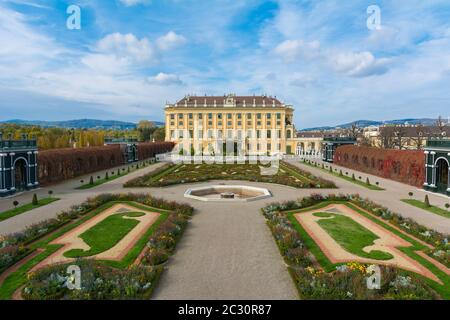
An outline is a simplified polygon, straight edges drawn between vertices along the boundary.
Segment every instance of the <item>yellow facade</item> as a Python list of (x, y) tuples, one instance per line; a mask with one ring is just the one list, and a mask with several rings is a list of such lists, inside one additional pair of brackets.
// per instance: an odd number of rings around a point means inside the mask
[(165, 117), (166, 141), (172, 141), (178, 144), (183, 143), (183, 149), (192, 148), (197, 152), (200, 148), (206, 150), (225, 141), (233, 141), (238, 144), (240, 149), (249, 154), (270, 153), (286, 153), (287, 141), (295, 136), (295, 130), (293, 124), (293, 110), (292, 106), (284, 104), (274, 97), (262, 96), (243, 96), (230, 95), (226, 96), (187, 96), (175, 104), (168, 104), (165, 108)]

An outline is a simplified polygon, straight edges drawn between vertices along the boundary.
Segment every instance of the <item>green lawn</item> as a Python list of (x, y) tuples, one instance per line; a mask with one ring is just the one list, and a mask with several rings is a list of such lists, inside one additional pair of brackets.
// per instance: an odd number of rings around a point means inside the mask
[(318, 224), (338, 243), (347, 251), (361, 257), (379, 260), (388, 260), (394, 258), (390, 253), (374, 250), (369, 253), (365, 252), (363, 248), (373, 245), (375, 240), (379, 239), (379, 237), (352, 219), (342, 215), (327, 213), (320, 213), (320, 212), (313, 215), (324, 218), (318, 221)]
[[(108, 179), (104, 177), (96, 180), (94, 176), (94, 180), (93, 184), (90, 184), (89, 181), (85, 183), (80, 186), (75, 188), (77, 190), (84, 190), (93, 188), (103, 184), (107, 182), (112, 181), (135, 171), (143, 168), (147, 166), (141, 163), (140, 163), (138, 168), (136, 168), (133, 164), (131, 168), (130, 166), (130, 172), (121, 170), (124, 168), (111, 169), (113, 170), (108, 172), (111, 173), (113, 171), (116, 173), (114, 175), (110, 174)], [(116, 174), (120, 171), (120, 174)]]
[(374, 184), (367, 184), (366, 182), (358, 180), (359, 179), (352, 179), (352, 177), (345, 175), (340, 175), (339, 172), (334, 171), (334, 169), (331, 173), (329, 169), (325, 169), (320, 166), (316, 166), (308, 162), (301, 162), (301, 163), (311, 167), (316, 168), (332, 175), (339, 178), (343, 179), (347, 181), (366, 188), (375, 191), (382, 191), (386, 190)]
[(126, 183), (124, 187), (162, 187), (176, 184), (202, 182), (213, 180), (239, 180), (259, 182), (270, 183), (285, 185), (297, 188), (335, 188), (334, 183), (314, 176), (309, 172), (304, 171), (286, 163), (281, 162), (277, 173), (273, 175), (265, 175), (261, 174), (261, 164), (216, 164), (172, 164), (154, 172), (132, 180)]
[(424, 202), (418, 200), (412, 199), (402, 199), (401, 201), (408, 204), (416, 207), (430, 212), (447, 218), (450, 218), (450, 211), (448, 211), (432, 205), (431, 206), (427, 206)]
[(138, 220), (126, 218), (127, 217), (139, 217), (145, 215), (144, 213), (140, 212), (128, 212), (130, 213), (115, 214), (108, 217), (79, 236), (91, 249), (87, 251), (80, 249), (74, 249), (64, 253), (64, 256), (71, 258), (75, 258), (92, 256), (101, 253), (110, 249), (113, 247), (133, 229), (139, 224)]
[(37, 208), (47, 205), (60, 199), (56, 198), (45, 198), (38, 200), (38, 205), (34, 205), (31, 203), (26, 204), (10, 210), (5, 211), (0, 213), (0, 221), (4, 221), (5, 220), (34, 209)]

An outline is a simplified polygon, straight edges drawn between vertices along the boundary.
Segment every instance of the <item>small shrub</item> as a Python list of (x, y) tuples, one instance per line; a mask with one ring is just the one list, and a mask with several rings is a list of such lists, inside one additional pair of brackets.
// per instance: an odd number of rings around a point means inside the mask
[(16, 209), (17, 207), (19, 204), (20, 203), (16, 200), (12, 202), (14, 203), (13, 204)]
[(428, 195), (425, 196), (425, 201), (424, 202), (426, 207), (431, 207), (431, 206)]
[(366, 181), (366, 183), (369, 187), (371, 184), (369, 179), (367, 176)]
[(356, 180), (355, 174), (353, 172), (352, 176), (352, 180)]
[(413, 195), (413, 192), (409, 192), (408, 195), (411, 197), (413, 197), (414, 193)]
[(49, 190), (48, 193), (49, 197), (51, 198), (53, 194), (53, 190)]
[(93, 176), (90, 176), (90, 180), (89, 183), (90, 185), (94, 185), (94, 181)]
[(105, 175), (105, 180), (109, 180), (109, 175), (107, 171)]
[(446, 202), (445, 207), (447, 210), (450, 208), (450, 204), (448, 203), (447, 204)]
[(34, 193), (33, 196), (32, 201), (32, 205), (36, 206), (37, 204), (38, 206), (38, 199), (36, 193)]

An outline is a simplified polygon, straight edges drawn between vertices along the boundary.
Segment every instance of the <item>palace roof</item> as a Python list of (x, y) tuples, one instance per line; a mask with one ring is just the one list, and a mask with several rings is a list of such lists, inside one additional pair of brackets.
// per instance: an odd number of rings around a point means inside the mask
[(291, 106), (283, 104), (282, 102), (275, 97), (263, 95), (259, 96), (238, 96), (231, 94), (230, 95), (216, 96), (186, 96), (173, 105), (168, 105), (168, 107), (214, 107), (237, 107), (241, 108), (250, 107), (268, 107), (266, 108), (275, 107), (290, 108)]

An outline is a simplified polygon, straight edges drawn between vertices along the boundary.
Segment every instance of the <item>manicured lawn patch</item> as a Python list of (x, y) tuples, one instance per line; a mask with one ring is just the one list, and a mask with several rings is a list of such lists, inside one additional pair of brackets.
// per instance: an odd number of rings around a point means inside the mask
[(450, 218), (450, 211), (448, 211), (432, 205), (428, 206), (423, 202), (418, 200), (412, 199), (402, 199), (401, 201), (408, 204), (427, 211), (444, 217), (449, 218)]
[(45, 198), (38, 200), (38, 205), (34, 205), (31, 203), (26, 204), (10, 210), (5, 211), (0, 213), (0, 221), (2, 221), (6, 220), (15, 216), (40, 207), (47, 205), (51, 203), (60, 200), (57, 198)]
[(369, 253), (365, 252), (363, 248), (373, 245), (375, 240), (379, 239), (379, 237), (352, 219), (342, 215), (325, 213), (326, 216), (322, 213), (313, 214), (327, 219), (318, 220), (318, 224), (339, 244), (348, 251), (361, 257), (379, 260), (388, 260), (394, 258), (390, 253), (374, 250)]
[(123, 217), (138, 217), (144, 215), (144, 213), (136, 212), (129, 212), (131, 213), (115, 214), (110, 216), (80, 235), (80, 237), (91, 249), (87, 251), (83, 251), (82, 249), (73, 249), (63, 254), (67, 257), (74, 258), (92, 256), (108, 250), (113, 247), (134, 228), (139, 224), (139, 221), (134, 219), (127, 219)]
[(325, 169), (320, 166), (317, 166), (312, 164), (308, 162), (303, 162), (301, 163), (311, 167), (316, 168), (322, 171), (347, 181), (366, 188), (375, 191), (384, 191), (385, 189), (373, 184), (368, 184), (365, 182), (361, 181), (357, 179), (351, 179), (353, 178), (343, 174), (342, 175), (335, 171), (331, 172), (329, 169)]
[(279, 184), (299, 188), (335, 188), (335, 185), (331, 182), (314, 176), (310, 173), (297, 168), (281, 161), (278, 172), (272, 175), (263, 175), (261, 169), (262, 165), (246, 163), (242, 164), (177, 164), (179, 165), (172, 164), (153, 173), (132, 180), (125, 184), (125, 187), (162, 187), (177, 184), (203, 182), (213, 180), (239, 180)]
[[(147, 165), (143, 163), (139, 164), (128, 166), (129, 170), (130, 171), (122, 170), (125, 168), (117, 168), (114, 172), (114, 174), (108, 171), (109, 175), (108, 178), (104, 177), (96, 180), (94, 179), (92, 184), (88, 182), (81, 185), (81, 186), (74, 188), (77, 190), (84, 190), (93, 188), (108, 182), (113, 181), (119, 178), (127, 175), (133, 172), (142, 168), (146, 167)], [(136, 165), (140, 166), (137, 169)]]

